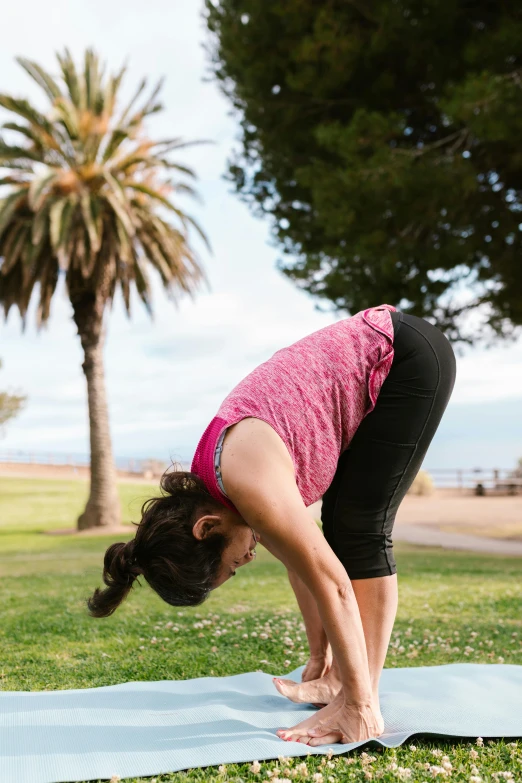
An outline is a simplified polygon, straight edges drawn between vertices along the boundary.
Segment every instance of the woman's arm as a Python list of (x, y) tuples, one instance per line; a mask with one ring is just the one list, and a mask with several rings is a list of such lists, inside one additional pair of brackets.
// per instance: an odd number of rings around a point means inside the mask
[(243, 437), (228, 451), (226, 481), (227, 493), (241, 515), (254, 529), (259, 531), (265, 543), (274, 548), (285, 565), (299, 576), (314, 597), (322, 623), (338, 664), (346, 704), (354, 705), (362, 710), (372, 710), (372, 691), (364, 633), (357, 603), (348, 575), (304, 505), (289, 464), (263, 443), (253, 443), (254, 438)]
[[(310, 652), (311, 659), (325, 659), (330, 658), (331, 664), (331, 648), (326, 635), (317, 607), (317, 605), (311, 593), (295, 571), (291, 569), (287, 569), (288, 577), (293, 590), (304, 621)], [(270, 546), (260, 535), (257, 540), (277, 559), (281, 561), (282, 559), (280, 555), (275, 548)]]
[(312, 659), (322, 659), (326, 658), (331, 650), (330, 646), (314, 597), (295, 571), (290, 569), (288, 572), (288, 577), (303, 617), (310, 650), (310, 655)]

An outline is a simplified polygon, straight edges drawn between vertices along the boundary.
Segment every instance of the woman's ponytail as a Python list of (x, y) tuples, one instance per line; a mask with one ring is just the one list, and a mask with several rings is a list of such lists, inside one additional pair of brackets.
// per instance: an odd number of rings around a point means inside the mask
[(106, 617), (111, 615), (126, 597), (131, 589), (136, 578), (143, 573), (135, 561), (134, 554), (135, 538), (126, 543), (115, 543), (107, 549), (104, 558), (103, 581), (107, 587), (101, 590), (97, 587), (92, 596), (88, 599), (87, 604), (90, 614), (95, 617)]

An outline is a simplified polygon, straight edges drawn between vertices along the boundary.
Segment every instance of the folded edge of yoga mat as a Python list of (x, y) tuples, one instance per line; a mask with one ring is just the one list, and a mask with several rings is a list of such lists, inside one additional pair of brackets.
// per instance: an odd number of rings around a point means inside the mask
[[(295, 705), (275, 691), (270, 674), (251, 672), (227, 677), (210, 677), (181, 681), (133, 682), (91, 689), (32, 692), (0, 692), (0, 780), (4, 783), (49, 783), (144, 776), (229, 763), (326, 753), (330, 746), (335, 754), (347, 752), (371, 740), (313, 748), (280, 740), (275, 733), (278, 728), (292, 726), (317, 712), (311, 705)], [(396, 747), (415, 734), (454, 737), (522, 737), (522, 665), (457, 663), (448, 665), (383, 669), (380, 684), (380, 702), (385, 725), (384, 734), (372, 740), (386, 747)], [(303, 666), (282, 675), (300, 682)]]

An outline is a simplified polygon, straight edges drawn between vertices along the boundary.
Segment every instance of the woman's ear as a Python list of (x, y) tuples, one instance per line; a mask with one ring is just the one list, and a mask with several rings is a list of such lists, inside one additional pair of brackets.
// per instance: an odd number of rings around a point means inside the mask
[(212, 533), (219, 527), (221, 521), (218, 515), (206, 515), (199, 518), (195, 523), (192, 530), (193, 534), (198, 540), (202, 540)]

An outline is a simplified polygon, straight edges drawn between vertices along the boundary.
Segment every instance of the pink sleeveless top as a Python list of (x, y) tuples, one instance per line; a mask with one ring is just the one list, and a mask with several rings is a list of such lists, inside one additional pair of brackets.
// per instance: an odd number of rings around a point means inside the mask
[(319, 330), (280, 350), (244, 378), (226, 397), (200, 439), (190, 470), (202, 478), (210, 494), (224, 505), (239, 513), (226, 495), (221, 491), (216, 478), (214, 458), (218, 441), (226, 428), (247, 417), (259, 418), (271, 425), (286, 445), (294, 465), (296, 483), (305, 505), (309, 506), (321, 498), (333, 480), (340, 455), (346, 450), (363, 418), (373, 410), (381, 387), (390, 370), (394, 355), (393, 344), (394, 331), (390, 313), (395, 307), (385, 304), (365, 310)]

